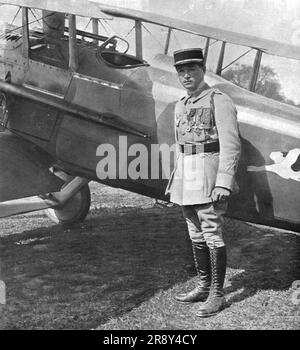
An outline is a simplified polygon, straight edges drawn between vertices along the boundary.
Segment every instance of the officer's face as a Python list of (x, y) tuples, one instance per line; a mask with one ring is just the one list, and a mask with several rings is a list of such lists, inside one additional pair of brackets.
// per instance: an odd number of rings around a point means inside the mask
[(190, 63), (192, 64), (188, 64), (182, 65), (177, 67), (177, 71), (179, 78), (180, 83), (190, 92), (192, 92), (196, 91), (200, 83), (203, 81), (204, 77), (204, 72), (202, 68), (197, 64)]

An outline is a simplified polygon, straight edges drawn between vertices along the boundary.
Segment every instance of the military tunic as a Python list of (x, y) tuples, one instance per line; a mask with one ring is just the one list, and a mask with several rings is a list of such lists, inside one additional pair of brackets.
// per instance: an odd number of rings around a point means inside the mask
[[(177, 156), (176, 164), (167, 186), (166, 193), (170, 193), (170, 201), (183, 206), (212, 203), (211, 195), (213, 190), (216, 186), (226, 188), (231, 191), (235, 190), (236, 186), (234, 178), (241, 150), (237, 119), (237, 111), (232, 101), (229, 97), (218, 90), (210, 87), (205, 83), (200, 90), (195, 94), (186, 96), (177, 102), (175, 109), (175, 134), (177, 146)], [(213, 147), (211, 152), (209, 146)]]

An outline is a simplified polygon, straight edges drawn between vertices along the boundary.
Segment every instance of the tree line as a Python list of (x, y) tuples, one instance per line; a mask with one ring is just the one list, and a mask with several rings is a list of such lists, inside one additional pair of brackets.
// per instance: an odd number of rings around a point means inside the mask
[[(266, 97), (282, 102), (295, 106), (300, 108), (300, 103), (298, 104), (292, 100), (288, 98), (283, 94), (282, 89), (278, 76), (274, 70), (268, 66), (264, 66), (262, 65), (260, 69), (259, 77), (257, 81), (256, 88), (255, 92)], [(249, 84), (250, 79), (252, 74), (252, 66), (244, 64), (237, 64), (232, 67), (223, 73), (222, 77), (230, 81), (239, 86), (247, 89)]]

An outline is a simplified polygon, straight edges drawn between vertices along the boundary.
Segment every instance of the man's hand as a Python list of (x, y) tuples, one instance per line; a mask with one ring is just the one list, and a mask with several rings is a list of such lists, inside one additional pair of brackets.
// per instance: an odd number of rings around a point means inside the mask
[(228, 189), (221, 187), (215, 187), (213, 191), (212, 192), (211, 197), (213, 202), (224, 201), (226, 201), (229, 197), (231, 193), (232, 192)]

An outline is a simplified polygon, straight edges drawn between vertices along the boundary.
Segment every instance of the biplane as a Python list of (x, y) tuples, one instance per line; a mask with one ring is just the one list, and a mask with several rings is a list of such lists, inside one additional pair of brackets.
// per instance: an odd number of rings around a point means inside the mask
[[(2, 27), (0, 39), (0, 145), (0, 217), (4, 217), (39, 210), (46, 210), (49, 216), (56, 222), (68, 224), (83, 220), (88, 214), (91, 198), (88, 182), (94, 181), (131, 191), (168, 202), (165, 190), (168, 179), (164, 172), (164, 159), (159, 153), (158, 160), (161, 167), (156, 177), (126, 177), (129, 162), (137, 158), (137, 152), (126, 152), (131, 146), (140, 145), (150, 152), (153, 145), (174, 145), (174, 109), (176, 101), (185, 94), (178, 82), (169, 50), (173, 32), (184, 32), (206, 41), (203, 47), (206, 60), (213, 40), (221, 43), (216, 70), (206, 73), (206, 82), (227, 94), (233, 99), (237, 107), (242, 146), (242, 154), (236, 178), (240, 189), (230, 200), (228, 215), (241, 220), (289, 228), (299, 231), (300, 227), (300, 123), (300, 112), (299, 108), (258, 95), (255, 91), (263, 55), (273, 55), (300, 60), (300, 48), (251, 36), (218, 29), (146, 12), (109, 6), (90, 1), (18, 0), (0, 0), (1, 6), (8, 5), (14, 6), (21, 13), (22, 24), (18, 26), (7, 23)], [(253, 49), (256, 53), (249, 88), (243, 89), (222, 78), (225, 48), (229, 43)], [(146, 61), (144, 57), (143, 23), (163, 27), (166, 33), (163, 52)], [(135, 38), (133, 45), (119, 35), (108, 36), (100, 32), (99, 17), (124, 18), (133, 23)], [(101, 145), (114, 146), (117, 165), (112, 176), (102, 176), (98, 161), (106, 155), (98, 150)], [(92, 24), (92, 31), (78, 29), (77, 22), (82, 17), (88, 18)], [(33, 10), (41, 10), (41, 16), (31, 21), (28, 14)], [(119, 147), (120, 140), (126, 138), (126, 146)], [(153, 164), (149, 161), (146, 168), (150, 171)], [(31, 27), (39, 22), (43, 27)]]

